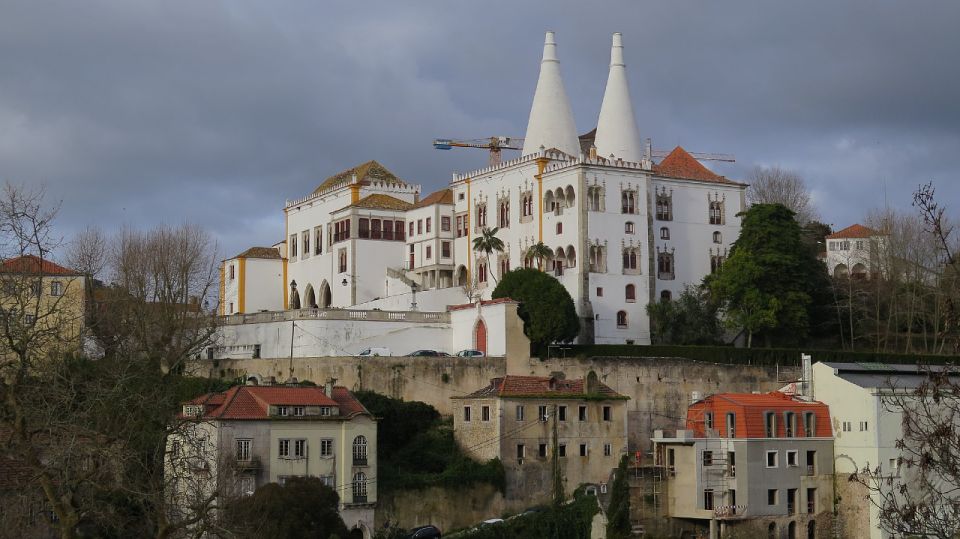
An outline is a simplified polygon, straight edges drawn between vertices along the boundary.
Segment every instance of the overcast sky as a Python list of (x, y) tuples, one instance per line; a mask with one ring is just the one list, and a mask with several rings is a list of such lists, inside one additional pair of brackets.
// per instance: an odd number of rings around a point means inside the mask
[(0, 0), (0, 179), (46, 187), (50, 201), (63, 201), (58, 228), (66, 237), (90, 222), (106, 229), (188, 221), (206, 226), (218, 239), (222, 255), (232, 255), (250, 245), (269, 245), (281, 239), (283, 201), (310, 193), (326, 176), (374, 158), (409, 182), (422, 184), (424, 194), (446, 185), (452, 173), (486, 165), (483, 150), (434, 151), (432, 138), (478, 138), (493, 135), (523, 136), (536, 82), (545, 29), (556, 30), (563, 74), (580, 133), (594, 128), (606, 79), (611, 32), (623, 32), (628, 73), (642, 137), (652, 137), (655, 148), (732, 153), (735, 165), (707, 165), (735, 180), (743, 178), (754, 165), (777, 165), (798, 171), (808, 182), (823, 220), (839, 228), (862, 219), (867, 210), (887, 204), (907, 211), (916, 184), (933, 180), (942, 201), (960, 214), (960, 179), (956, 164), (960, 149), (960, 2), (653, 2), (344, 1), (72, 1)]

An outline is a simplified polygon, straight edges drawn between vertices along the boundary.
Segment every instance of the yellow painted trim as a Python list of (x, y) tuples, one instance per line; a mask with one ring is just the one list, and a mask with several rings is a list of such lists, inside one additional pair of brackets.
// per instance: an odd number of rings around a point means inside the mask
[(538, 184), (538, 202), (537, 206), (538, 220), (538, 241), (542, 243), (543, 237), (543, 217), (544, 211), (542, 206), (543, 202), (542, 175), (549, 160), (541, 158), (537, 160), (538, 171), (535, 177), (536, 177)]
[(473, 253), (471, 235), (472, 226), (471, 219), (472, 200), (471, 189), (471, 179), (467, 178), (465, 181), (467, 185), (467, 211), (466, 218), (467, 240), (468, 244), (467, 248), (469, 254), (467, 262), (468, 276), (468, 282), (472, 282), (472, 263)]
[(245, 309), (245, 266), (246, 258), (238, 258), (238, 312), (242, 314), (246, 312)]
[(351, 203), (357, 203), (360, 199), (360, 184), (351, 184), (350, 189), (351, 187)]
[(225, 308), (224, 304), (225, 296), (225, 277), (226, 273), (225, 269), (226, 265), (226, 261), (222, 261), (221, 263), (219, 295), (219, 311), (222, 316), (225, 312)]

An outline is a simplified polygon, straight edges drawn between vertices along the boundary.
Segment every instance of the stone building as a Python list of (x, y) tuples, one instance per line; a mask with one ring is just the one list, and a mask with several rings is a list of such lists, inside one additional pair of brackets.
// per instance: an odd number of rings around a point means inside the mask
[[(529, 498), (532, 503), (548, 499), (552, 490), (552, 456), (556, 446), (564, 483), (564, 491), (568, 494), (582, 483), (605, 484), (627, 450), (627, 397), (617, 393), (590, 374), (586, 378), (566, 380), (558, 377), (517, 376), (511, 375), (493, 379), (488, 386), (462, 397), (454, 397), (454, 432), (457, 442), (468, 456), (481, 461), (499, 457), (506, 470), (507, 498)], [(554, 427), (557, 434), (554, 446)]]
[(763, 536), (776, 538), (825, 537), (831, 529), (829, 517), (832, 511), (833, 435), (829, 409), (825, 404), (775, 392), (765, 394), (722, 393), (709, 396), (689, 406), (684, 429), (677, 430), (672, 437), (658, 430), (653, 438), (655, 463), (664, 470), (666, 514), (672, 518), (699, 522), (710, 529), (712, 539), (742, 532), (744, 537)]
[(267, 482), (283, 483), (287, 478), (302, 476), (319, 477), (340, 496), (340, 514), (348, 528), (356, 530), (366, 539), (372, 538), (376, 500), (377, 436), (376, 420), (347, 389), (327, 383), (323, 388), (291, 385), (237, 386), (221, 393), (203, 395), (184, 404), (178, 431), (169, 438), (166, 468), (167, 481), (175, 505), (183, 507), (216, 491), (232, 496), (248, 495)]
[(826, 236), (826, 263), (829, 274), (835, 277), (849, 277), (855, 279), (866, 279), (875, 278), (886, 274), (886, 269), (882, 267), (884, 258), (882, 251), (886, 244), (886, 235), (859, 224), (854, 224), (834, 233)]

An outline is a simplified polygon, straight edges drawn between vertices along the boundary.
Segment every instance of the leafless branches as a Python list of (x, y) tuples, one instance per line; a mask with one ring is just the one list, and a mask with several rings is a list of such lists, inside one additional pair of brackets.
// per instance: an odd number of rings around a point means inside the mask
[(803, 225), (817, 218), (816, 212), (812, 204), (810, 193), (803, 179), (795, 172), (782, 169), (778, 166), (768, 167), (761, 167), (757, 166), (751, 172), (748, 180), (750, 185), (747, 190), (747, 199), (750, 204), (771, 203), (777, 203), (786, 207), (795, 213), (797, 222)]

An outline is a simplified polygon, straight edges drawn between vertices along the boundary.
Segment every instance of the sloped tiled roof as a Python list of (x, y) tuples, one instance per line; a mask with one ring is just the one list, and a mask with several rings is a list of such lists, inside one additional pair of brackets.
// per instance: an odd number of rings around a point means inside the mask
[(453, 204), (453, 194), (452, 189), (446, 188), (432, 193), (412, 206), (418, 208), (428, 206), (435, 204)]
[(270, 247), (252, 247), (235, 256), (234, 258), (247, 258), (270, 259), (280, 259), (280, 253), (276, 248)]
[(33, 255), (26, 255), (9, 259), (0, 264), (0, 273), (11, 273), (41, 275), (51, 275), (80, 276), (79, 272), (59, 265), (52, 262)]
[(350, 179), (355, 174), (359, 182), (377, 181), (406, 186), (407, 184), (401, 180), (377, 161), (372, 160), (362, 164), (343, 171), (324, 180), (313, 192), (318, 193), (327, 189), (337, 184)]
[(860, 224), (854, 224), (834, 233), (826, 236), (827, 239), (840, 239), (863, 238), (867, 238), (878, 235), (880, 234), (876, 231)]
[(341, 416), (349, 416), (368, 412), (346, 388), (338, 386), (333, 389), (333, 398), (326, 395), (323, 387), (283, 386), (235, 386), (222, 393), (206, 394), (184, 403), (190, 405), (204, 405), (204, 419), (231, 419), (244, 420), (269, 419), (269, 406), (274, 405), (299, 406), (339, 406), (341, 411)]
[(405, 211), (413, 207), (413, 204), (385, 194), (377, 193), (366, 196), (350, 206), (351, 207), (358, 208)]
[(658, 163), (653, 165), (653, 169), (656, 174), (666, 177), (723, 183), (736, 183), (714, 173), (701, 164), (697, 159), (692, 156), (681, 147), (677, 145), (663, 160)]
[[(588, 395), (585, 391), (585, 379), (577, 379), (565, 380), (547, 377), (524, 376), (508, 375), (492, 379), (490, 385), (461, 398), (476, 398), (489, 397), (512, 398), (570, 398), (587, 397)], [(598, 396), (608, 399), (627, 399), (628, 397), (619, 394), (605, 384), (597, 382), (597, 392), (588, 396), (594, 397)]]
[[(743, 438), (768, 438), (766, 430), (765, 414), (773, 412), (776, 416), (774, 438), (785, 438), (806, 437), (803, 415), (810, 412), (815, 416), (814, 429), (810, 436), (829, 438), (833, 435), (828, 406), (822, 402), (805, 400), (777, 391), (762, 394), (742, 393), (722, 393), (711, 395), (689, 406), (687, 415), (686, 428), (692, 430), (697, 437), (703, 437), (707, 435), (706, 413), (712, 413), (713, 431), (712, 436)], [(788, 436), (785, 415), (786, 411), (795, 413), (797, 431)], [(732, 415), (734, 421), (732, 425), (726, 425), (728, 414)], [(730, 437), (730, 427), (735, 431)]]

